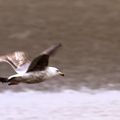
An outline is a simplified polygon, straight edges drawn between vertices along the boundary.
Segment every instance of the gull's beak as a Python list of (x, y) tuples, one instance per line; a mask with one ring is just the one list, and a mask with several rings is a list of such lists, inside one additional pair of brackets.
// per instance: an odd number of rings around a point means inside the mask
[(64, 73), (60, 72), (59, 71), (59, 75), (64, 76)]

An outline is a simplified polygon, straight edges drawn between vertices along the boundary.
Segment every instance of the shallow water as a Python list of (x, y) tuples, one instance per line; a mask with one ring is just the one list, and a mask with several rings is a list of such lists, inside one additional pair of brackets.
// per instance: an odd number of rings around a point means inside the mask
[(38, 120), (42, 119), (47, 120), (67, 120), (71, 119), (76, 120), (102, 120), (100, 119), (108, 120), (112, 119), (113, 120), (119, 120), (120, 116), (119, 112), (120, 110), (120, 92), (115, 90), (111, 91), (97, 90), (99, 91), (93, 91), (86, 89), (83, 90), (78, 91), (80, 92), (70, 90), (62, 91), (64, 92), (48, 93), (32, 91), (31, 91), (16, 93), (9, 92), (1, 93), (0, 96), (1, 100), (0, 105), (0, 115), (2, 120), (27, 120), (25, 119), (34, 120)]

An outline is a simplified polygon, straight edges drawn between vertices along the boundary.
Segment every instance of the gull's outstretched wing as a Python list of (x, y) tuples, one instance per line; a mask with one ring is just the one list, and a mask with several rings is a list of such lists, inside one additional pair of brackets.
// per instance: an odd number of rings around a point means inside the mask
[(27, 69), (29, 64), (30, 64), (30, 61), (29, 61), (26, 53), (22, 51), (15, 51), (17, 52), (13, 52), (13, 53), (2, 56), (0, 56), (0, 62), (6, 62), (10, 64), (14, 69), (17, 73), (19, 73), (26, 70), (24, 69)]
[(33, 60), (28, 68), (27, 72), (35, 71), (40, 70), (44, 70), (48, 65), (49, 56), (47, 55), (43, 55), (45, 54), (41, 55), (37, 57)]
[(60, 43), (55, 45), (54, 45), (50, 47), (44, 51), (37, 57), (34, 59), (33, 60), (28, 68), (27, 72), (29, 72), (39, 70), (43, 70), (48, 66), (49, 60), (49, 56), (53, 55), (61, 45)]

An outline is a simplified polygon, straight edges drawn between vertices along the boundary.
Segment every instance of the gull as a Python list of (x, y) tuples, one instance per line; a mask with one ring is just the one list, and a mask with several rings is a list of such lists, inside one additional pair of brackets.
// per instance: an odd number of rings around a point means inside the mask
[(58, 75), (64, 76), (64, 75), (58, 68), (54, 67), (49, 67), (48, 65), (49, 61), (49, 57), (54, 54), (61, 45), (60, 43), (56, 44), (55, 44), (50, 47), (42, 52), (41, 54), (36, 57), (31, 61), (28, 58), (28, 54), (22, 51), (16, 51), (12, 53), (2, 56), (0, 56), (0, 62), (5, 62), (9, 64), (10, 64), (17, 74), (11, 76), (7, 78), (1, 77), (0, 78), (0, 82), (4, 83), (8, 83), (8, 85), (16, 85), (20, 83), (25, 83), (29, 84), (38, 83), (50, 78), (51, 78)]

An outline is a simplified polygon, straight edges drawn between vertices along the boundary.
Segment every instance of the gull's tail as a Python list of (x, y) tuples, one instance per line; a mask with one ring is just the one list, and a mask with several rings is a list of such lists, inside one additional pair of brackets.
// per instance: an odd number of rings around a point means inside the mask
[(5, 77), (0, 77), (0, 82), (3, 83), (7, 83), (9, 85), (17, 85), (19, 82), (15, 80), (12, 81), (12, 79), (4, 78)]
[(3, 83), (7, 83), (8, 82), (8, 78), (0, 77), (0, 82)]

